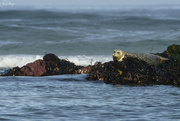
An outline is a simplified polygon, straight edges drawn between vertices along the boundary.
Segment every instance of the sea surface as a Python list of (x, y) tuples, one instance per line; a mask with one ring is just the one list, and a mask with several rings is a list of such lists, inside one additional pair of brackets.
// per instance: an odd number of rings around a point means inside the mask
[[(112, 61), (112, 54), (115, 49), (119, 49), (130, 52), (149, 53), (157, 53), (165, 51), (170, 44), (180, 44), (180, 6), (149, 6), (147, 7), (124, 7), (98, 8), (70, 8), (48, 9), (12, 9), (8, 10), (0, 8), (0, 72), (13, 67), (17, 66), (21, 67), (26, 64), (42, 58), (46, 53), (53, 53), (62, 59), (67, 59), (75, 64), (84, 66), (93, 64), (97, 61), (104, 62)], [(25, 121), (33, 120), (37, 121), (52, 120), (56, 121), (63, 120), (81, 120), (85, 121), (92, 120), (99, 120), (108, 121), (113, 120), (118, 121), (131, 120), (144, 121), (149, 120), (176, 121), (180, 121), (180, 88), (171, 86), (132, 86), (114, 85), (106, 84), (101, 81), (87, 81), (86, 78), (89, 75), (60, 75), (58, 76), (36, 77), (0, 77), (0, 120)]]

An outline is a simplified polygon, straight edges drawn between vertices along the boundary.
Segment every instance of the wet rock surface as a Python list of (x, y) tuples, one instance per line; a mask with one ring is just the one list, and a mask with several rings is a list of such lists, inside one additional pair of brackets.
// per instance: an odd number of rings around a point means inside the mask
[(66, 60), (60, 59), (55, 55), (50, 53), (51, 54), (46, 54), (43, 58), (43, 60), (40, 59), (26, 65), (20, 68), (19, 67), (15, 67), (12, 69), (7, 70), (2, 76), (43, 76), (56, 75), (69, 74), (73, 74), (76, 72), (74, 71), (84, 67), (80, 66), (77, 66), (73, 63), (70, 62)]
[(178, 45), (170, 45), (167, 50), (162, 53), (157, 53), (157, 55), (168, 58), (168, 60), (156, 66), (152, 66), (148, 65), (145, 61), (130, 57), (126, 58), (121, 62), (115, 61), (117, 62), (109, 62), (102, 64), (100, 64), (100, 63), (93, 68), (88, 78), (90, 80), (103, 80), (105, 83), (110, 84), (134, 85), (145, 85), (143, 86), (150, 85), (167, 85), (180, 86), (180, 57), (179, 59), (180, 53), (180, 46)]
[(22, 67), (15, 67), (4, 72), (5, 73), (1, 76), (47, 76), (51, 75), (74, 74), (88, 74), (90, 75), (86, 78), (89, 80), (99, 80), (103, 81), (108, 84), (112, 84), (133, 85), (144, 85), (142, 86), (151, 85), (167, 85), (180, 86), (180, 45), (170, 45), (167, 50), (162, 53), (156, 53), (156, 56), (157, 55), (168, 58), (168, 60), (156, 66), (150, 65), (148, 64), (144, 61), (137, 58), (130, 57), (124, 58), (123, 62), (113, 61), (107, 62), (105, 63), (97, 62), (93, 65), (85, 66), (87, 67), (79, 66), (78, 66), (73, 63), (66, 60), (60, 59), (55, 55), (50, 53), (51, 54), (47, 54), (41, 59), (37, 60)]
[(145, 61), (139, 60), (136, 58), (126, 58), (121, 62), (111, 62), (105, 63), (100, 66), (96, 68), (90, 73), (89, 80), (102, 80), (106, 83), (109, 84), (113, 84), (132, 85), (145, 85), (143, 86), (150, 85), (169, 85), (180, 86), (180, 70), (178, 66), (177, 67), (177, 62), (174, 60), (170, 60), (164, 63), (157, 66), (149, 66)]

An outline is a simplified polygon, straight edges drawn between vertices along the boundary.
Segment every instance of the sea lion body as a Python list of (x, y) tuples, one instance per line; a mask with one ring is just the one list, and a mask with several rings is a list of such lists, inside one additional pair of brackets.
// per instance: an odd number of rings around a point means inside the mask
[(120, 50), (115, 50), (113, 54), (113, 60), (115, 61), (119, 61), (119, 62), (123, 61), (123, 58), (128, 57), (132, 57), (137, 58), (146, 62), (150, 65), (157, 65), (161, 63), (166, 60), (168, 60), (168, 59), (157, 55), (149, 54), (137, 53), (133, 53), (127, 52)]

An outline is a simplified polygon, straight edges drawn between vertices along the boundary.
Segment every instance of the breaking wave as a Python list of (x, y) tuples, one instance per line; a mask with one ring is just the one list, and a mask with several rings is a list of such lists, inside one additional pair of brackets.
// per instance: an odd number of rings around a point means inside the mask
[[(36, 60), (41, 59), (44, 57), (41, 55), (6, 55), (2, 56), (1, 54), (0, 59), (0, 68), (10, 68), (18, 66), (21, 67), (24, 65), (26, 65), (28, 63), (34, 62)], [(60, 59), (64, 59), (74, 63), (77, 65), (80, 65), (84, 66), (88, 65), (92, 65), (96, 62), (98, 61), (99, 62), (103, 62), (101, 63), (107, 62), (112, 60), (112, 57), (110, 56), (104, 56), (106, 55), (98, 56), (91, 56), (79, 55), (77, 56), (59, 56)]]

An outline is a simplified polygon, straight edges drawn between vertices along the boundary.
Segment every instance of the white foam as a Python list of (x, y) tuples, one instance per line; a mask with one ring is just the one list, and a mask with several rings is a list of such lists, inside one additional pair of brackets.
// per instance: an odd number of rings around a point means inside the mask
[[(21, 67), (27, 64), (27, 63), (34, 62), (36, 60), (41, 59), (44, 57), (41, 55), (1, 55), (0, 58), (0, 68), (10, 68), (18, 66)], [(84, 66), (88, 65), (92, 65), (96, 62), (98, 61), (99, 62), (103, 62), (101, 63), (107, 62), (112, 60), (112, 57), (110, 56), (88, 56), (82, 55), (78, 55), (76, 56), (59, 56), (60, 59), (65, 59), (70, 61), (71, 62), (75, 63), (76, 65), (80, 65)]]
[(59, 58), (63, 59), (67, 59), (71, 62), (75, 63), (76, 65), (80, 65), (84, 66), (88, 65), (92, 65), (97, 62), (103, 62), (101, 63), (107, 62), (112, 60), (112, 57), (110, 56), (104, 56), (106, 55), (98, 56), (91, 56), (79, 55), (77, 56), (59, 56)]
[(34, 61), (38, 59), (42, 59), (42, 56), (36, 55), (3, 55), (5, 56), (1, 55), (0, 58), (0, 68), (9, 68), (17, 66), (21, 67), (26, 64)]

